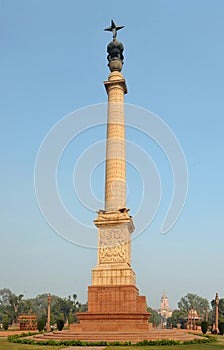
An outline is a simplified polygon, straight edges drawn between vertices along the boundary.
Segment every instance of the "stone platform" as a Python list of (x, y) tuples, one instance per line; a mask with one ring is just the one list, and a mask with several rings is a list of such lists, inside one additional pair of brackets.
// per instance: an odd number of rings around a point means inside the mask
[(104, 341), (111, 342), (117, 341), (122, 342), (130, 341), (133, 344), (143, 340), (155, 340), (170, 339), (182, 341), (189, 341), (195, 339), (201, 339), (201, 337), (194, 334), (190, 334), (187, 330), (168, 329), (162, 330), (152, 329), (148, 332), (137, 333), (131, 332), (112, 332), (114, 331), (104, 333), (100, 332), (79, 332), (61, 331), (35, 335), (32, 338), (39, 341), (44, 340), (53, 340), (57, 341), (64, 340), (80, 340), (90, 342)]
[[(144, 313), (98, 313), (100, 314), (94, 313), (86, 312), (82, 314), (81, 323), (79, 324), (74, 324), (70, 325), (71, 332), (97, 332), (95, 333), (101, 332), (102, 336), (107, 332), (126, 332), (130, 333), (132, 332), (136, 333), (149, 332), (148, 313), (142, 314)], [(80, 318), (80, 315), (77, 316)]]
[(77, 313), (80, 323), (70, 325), (70, 331), (73, 332), (130, 332), (128, 333), (149, 332), (149, 325), (148, 321), (150, 314), (146, 310), (146, 298), (143, 296), (139, 296), (139, 292), (135, 285), (129, 285), (117, 286), (110, 285), (106, 286), (88, 286), (88, 312)]

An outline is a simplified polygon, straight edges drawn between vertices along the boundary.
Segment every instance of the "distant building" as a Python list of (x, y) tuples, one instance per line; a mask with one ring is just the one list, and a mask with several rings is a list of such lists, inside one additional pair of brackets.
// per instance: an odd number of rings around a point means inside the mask
[(160, 310), (159, 308), (158, 312), (161, 316), (162, 320), (161, 321), (162, 326), (166, 326), (167, 324), (167, 319), (172, 316), (173, 309), (172, 311), (169, 307), (169, 305), (168, 298), (164, 290), (162, 297), (161, 296)]

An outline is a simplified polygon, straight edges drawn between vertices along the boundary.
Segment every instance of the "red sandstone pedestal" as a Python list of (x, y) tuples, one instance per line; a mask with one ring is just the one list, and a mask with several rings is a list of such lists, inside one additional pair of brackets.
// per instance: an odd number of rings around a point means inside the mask
[(128, 285), (126, 286), (89, 286), (88, 295), (88, 312), (79, 313), (77, 315), (81, 323), (70, 325), (70, 331), (73, 332), (149, 332), (149, 327), (148, 320), (150, 313), (146, 312), (146, 300), (144, 296), (139, 296), (139, 290), (134, 286)]

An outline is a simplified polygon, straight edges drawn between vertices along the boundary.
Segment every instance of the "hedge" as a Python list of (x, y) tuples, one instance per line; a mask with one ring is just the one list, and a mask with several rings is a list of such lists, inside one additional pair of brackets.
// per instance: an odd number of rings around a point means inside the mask
[(32, 339), (26, 339), (27, 335), (28, 336), (34, 335), (38, 333), (34, 333), (28, 332), (30, 333), (25, 333), (12, 335), (8, 336), (8, 341), (14, 343), (28, 344), (33, 345), (64, 346), (133, 346), (150, 346), (183, 345), (193, 344), (210, 343), (216, 341), (216, 338), (211, 336), (201, 337), (201, 339), (196, 339), (188, 341), (179, 341), (170, 339), (154, 340), (144, 340), (133, 344), (129, 341), (123, 342), (116, 341), (112, 342), (102, 341), (93, 342), (89, 342), (78, 340), (63, 340), (59, 341), (53, 340), (41, 340), (43, 341)]

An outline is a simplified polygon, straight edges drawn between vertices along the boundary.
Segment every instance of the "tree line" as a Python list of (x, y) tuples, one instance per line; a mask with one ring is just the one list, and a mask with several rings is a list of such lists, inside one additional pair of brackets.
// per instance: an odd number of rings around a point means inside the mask
[[(0, 323), (16, 324), (19, 316), (22, 315), (36, 315), (37, 320), (42, 320), (45, 324), (47, 321), (47, 306), (48, 294), (46, 293), (38, 295), (34, 298), (24, 299), (24, 295), (22, 294), (17, 295), (7, 288), (0, 289)], [(74, 294), (64, 298), (55, 295), (51, 295), (51, 323), (53, 324), (57, 322), (57, 320), (62, 319), (66, 323), (73, 323), (78, 321), (76, 314), (78, 312), (82, 312), (87, 311), (87, 304), (83, 304), (79, 302), (76, 294)]]
[[(215, 298), (209, 303), (207, 299), (192, 293), (188, 293), (186, 296), (182, 297), (178, 303), (178, 309), (174, 310), (171, 317), (167, 321), (170, 326), (176, 327), (178, 323), (181, 324), (182, 329), (185, 323), (188, 316), (189, 311), (193, 309), (197, 312), (199, 319), (199, 324), (201, 320), (202, 321), (206, 321), (211, 325), (215, 323)], [(224, 298), (219, 299), (219, 322), (224, 322)]]
[[(28, 314), (36, 315), (37, 320), (42, 320), (45, 324), (47, 321), (47, 306), (48, 294), (46, 293), (38, 295), (34, 298), (24, 299), (24, 295), (22, 294), (17, 295), (7, 288), (0, 289), (0, 323), (6, 322), (9, 324), (16, 324), (19, 316), (22, 315), (30, 315)], [(215, 322), (215, 299), (210, 302), (207, 299), (192, 293), (188, 293), (183, 297), (181, 297), (178, 303), (178, 308), (173, 311), (172, 316), (167, 319), (167, 327), (176, 327), (179, 323), (183, 329), (185, 326), (189, 311), (193, 309), (196, 311), (201, 321), (205, 320), (212, 324)], [(87, 304), (79, 303), (77, 294), (73, 294), (63, 298), (55, 295), (51, 295), (51, 324), (55, 324), (59, 319), (69, 324), (76, 322), (78, 323), (77, 312), (84, 312), (88, 309)], [(149, 321), (150, 322), (157, 327), (161, 322), (161, 317), (159, 313), (148, 306), (147, 310), (151, 313)], [(224, 322), (224, 298), (219, 299), (219, 322)]]
[[(173, 311), (171, 317), (167, 318), (167, 328), (173, 327), (177, 327), (178, 323), (184, 329), (188, 318), (189, 311), (193, 309), (197, 312), (199, 319), (198, 324), (202, 321), (207, 321), (211, 325), (215, 323), (215, 300), (213, 299), (210, 303), (207, 299), (197, 295), (193, 293), (189, 293), (182, 297), (181, 297), (178, 303), (178, 308)], [(155, 326), (159, 326), (162, 322), (162, 318), (158, 311), (152, 309), (152, 308), (148, 307), (147, 309), (151, 314), (149, 321)], [(219, 299), (219, 322), (224, 322), (224, 298)]]

